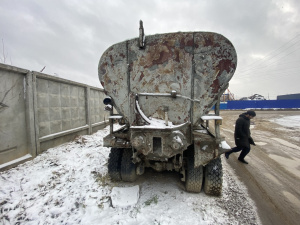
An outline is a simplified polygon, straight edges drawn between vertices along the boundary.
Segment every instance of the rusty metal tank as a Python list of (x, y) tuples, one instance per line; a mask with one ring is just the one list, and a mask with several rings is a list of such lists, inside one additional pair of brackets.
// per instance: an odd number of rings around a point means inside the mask
[(99, 78), (107, 94), (113, 99), (114, 105), (120, 115), (131, 125), (136, 125), (136, 119), (131, 107), (137, 95), (139, 99), (139, 107), (146, 117), (151, 118), (164, 119), (167, 109), (169, 121), (176, 125), (189, 122), (193, 125), (197, 124), (202, 115), (206, 114), (216, 102), (218, 98), (226, 89), (235, 71), (237, 63), (237, 55), (234, 47), (228, 39), (218, 33), (206, 32), (179, 32), (146, 36), (144, 40), (144, 45), (140, 45), (140, 38), (131, 39), (114, 45), (107, 49), (101, 57), (98, 68)]
[[(174, 170), (181, 173), (187, 191), (194, 192), (200, 192), (203, 184), (205, 193), (212, 195), (220, 195), (222, 188), (222, 166), (220, 156), (231, 148), (220, 135), (220, 126), (223, 120), (219, 115), (219, 98), (225, 90), (236, 69), (237, 61), (236, 51), (230, 41), (220, 34), (209, 32), (187, 32), (169, 33), (144, 36), (142, 24), (140, 21), (140, 37), (113, 45), (104, 52), (100, 60), (98, 70), (100, 80), (108, 97), (103, 101), (110, 112), (110, 134), (103, 138), (104, 147), (111, 147), (108, 163), (108, 172), (110, 177), (115, 180), (134, 181), (137, 175), (143, 174), (145, 168), (150, 167), (157, 171)], [(125, 125), (117, 130), (112, 129), (116, 120)], [(210, 133), (209, 120), (214, 120), (215, 134)], [(215, 104), (215, 115), (206, 115)], [(118, 114), (114, 114), (113, 109), (117, 110)]]

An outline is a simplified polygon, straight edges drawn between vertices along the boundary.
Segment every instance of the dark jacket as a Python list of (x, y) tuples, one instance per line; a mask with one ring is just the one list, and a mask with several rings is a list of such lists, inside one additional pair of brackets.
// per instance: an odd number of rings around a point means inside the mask
[(240, 148), (244, 148), (245, 147), (250, 148), (250, 144), (254, 143), (252, 137), (251, 139), (250, 126), (250, 120), (246, 115), (244, 112), (243, 114), (239, 115), (239, 117), (236, 122), (234, 135), (235, 141), (236, 146)]

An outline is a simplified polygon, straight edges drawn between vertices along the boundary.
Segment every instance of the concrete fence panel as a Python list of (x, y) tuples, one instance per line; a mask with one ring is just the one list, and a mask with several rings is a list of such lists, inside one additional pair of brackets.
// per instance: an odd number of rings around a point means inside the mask
[(90, 116), (91, 126), (92, 130), (90, 131), (93, 133), (103, 127), (103, 121), (108, 121), (109, 113), (105, 111), (104, 112), (104, 107), (103, 100), (105, 97), (103, 90), (98, 89), (94, 88), (90, 88), (90, 98), (89, 96), (90, 102), (89, 100), (90, 106)]
[(36, 156), (36, 150), (34, 140), (34, 132), (33, 107), (32, 99), (30, 99), (30, 95), (32, 95), (32, 87), (30, 81), (31, 76), (29, 71), (20, 68), (8, 66), (4, 64), (0, 64), (0, 169), (10, 166), (14, 166)]
[(94, 87), (49, 75), (30, 71), (2, 64), (0, 64), (0, 136), (0, 170), (14, 166), (21, 162), (32, 158), (50, 148), (69, 141), (74, 140), (75, 136), (90, 134), (105, 127), (108, 123), (108, 113), (104, 111), (104, 106), (102, 101), (105, 96), (103, 89)]
[(76, 136), (81, 135), (91, 134), (96, 131), (103, 128), (107, 123), (108, 113), (104, 111), (104, 106), (102, 102), (105, 95), (102, 89), (88, 86), (83, 84), (36, 72), (33, 72), (34, 93), (36, 128), (37, 152), (40, 153), (50, 148), (74, 139)]

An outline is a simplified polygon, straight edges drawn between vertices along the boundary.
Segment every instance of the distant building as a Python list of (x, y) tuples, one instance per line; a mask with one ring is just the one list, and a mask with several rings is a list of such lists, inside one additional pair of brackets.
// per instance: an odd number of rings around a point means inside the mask
[(259, 94), (255, 94), (253, 95), (248, 97), (244, 97), (238, 100), (245, 101), (252, 100), (256, 101), (261, 100), (267, 100), (264, 98), (265, 97)]
[(243, 97), (239, 99), (240, 101), (251, 100), (249, 97)]
[(255, 94), (249, 97), (250, 100), (267, 100), (264, 98), (265, 97), (259, 94)]
[(279, 95), (277, 96), (277, 100), (281, 100), (294, 99), (300, 99), (300, 93), (296, 94), (292, 94), (286, 95)]
[(221, 102), (225, 102), (233, 100), (235, 100), (234, 97), (234, 96), (230, 91), (228, 88), (226, 91), (225, 89), (225, 91), (220, 98), (220, 99)]

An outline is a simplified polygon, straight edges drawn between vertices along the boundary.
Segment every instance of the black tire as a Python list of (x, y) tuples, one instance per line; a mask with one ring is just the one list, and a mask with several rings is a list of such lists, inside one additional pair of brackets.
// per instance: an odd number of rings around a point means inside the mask
[(200, 166), (196, 168), (194, 168), (194, 157), (191, 155), (190, 154), (187, 158), (186, 178), (186, 184), (185, 182), (186, 191), (190, 192), (199, 193), (201, 192), (203, 180), (203, 166)]
[(113, 148), (111, 148), (111, 149), (108, 160), (108, 173), (111, 179), (115, 181), (120, 181), (121, 179), (121, 162), (123, 149)]
[(204, 191), (207, 195), (218, 196), (220, 196), (222, 191), (222, 186), (223, 176), (221, 159), (222, 158), (218, 157), (205, 166), (204, 171), (204, 188), (203, 186)]
[(135, 181), (137, 177), (136, 170), (136, 163), (135, 165), (132, 161), (132, 154), (133, 154), (131, 149), (124, 149), (123, 152), (122, 160), (121, 165), (121, 176), (122, 180), (127, 182), (131, 182)]

